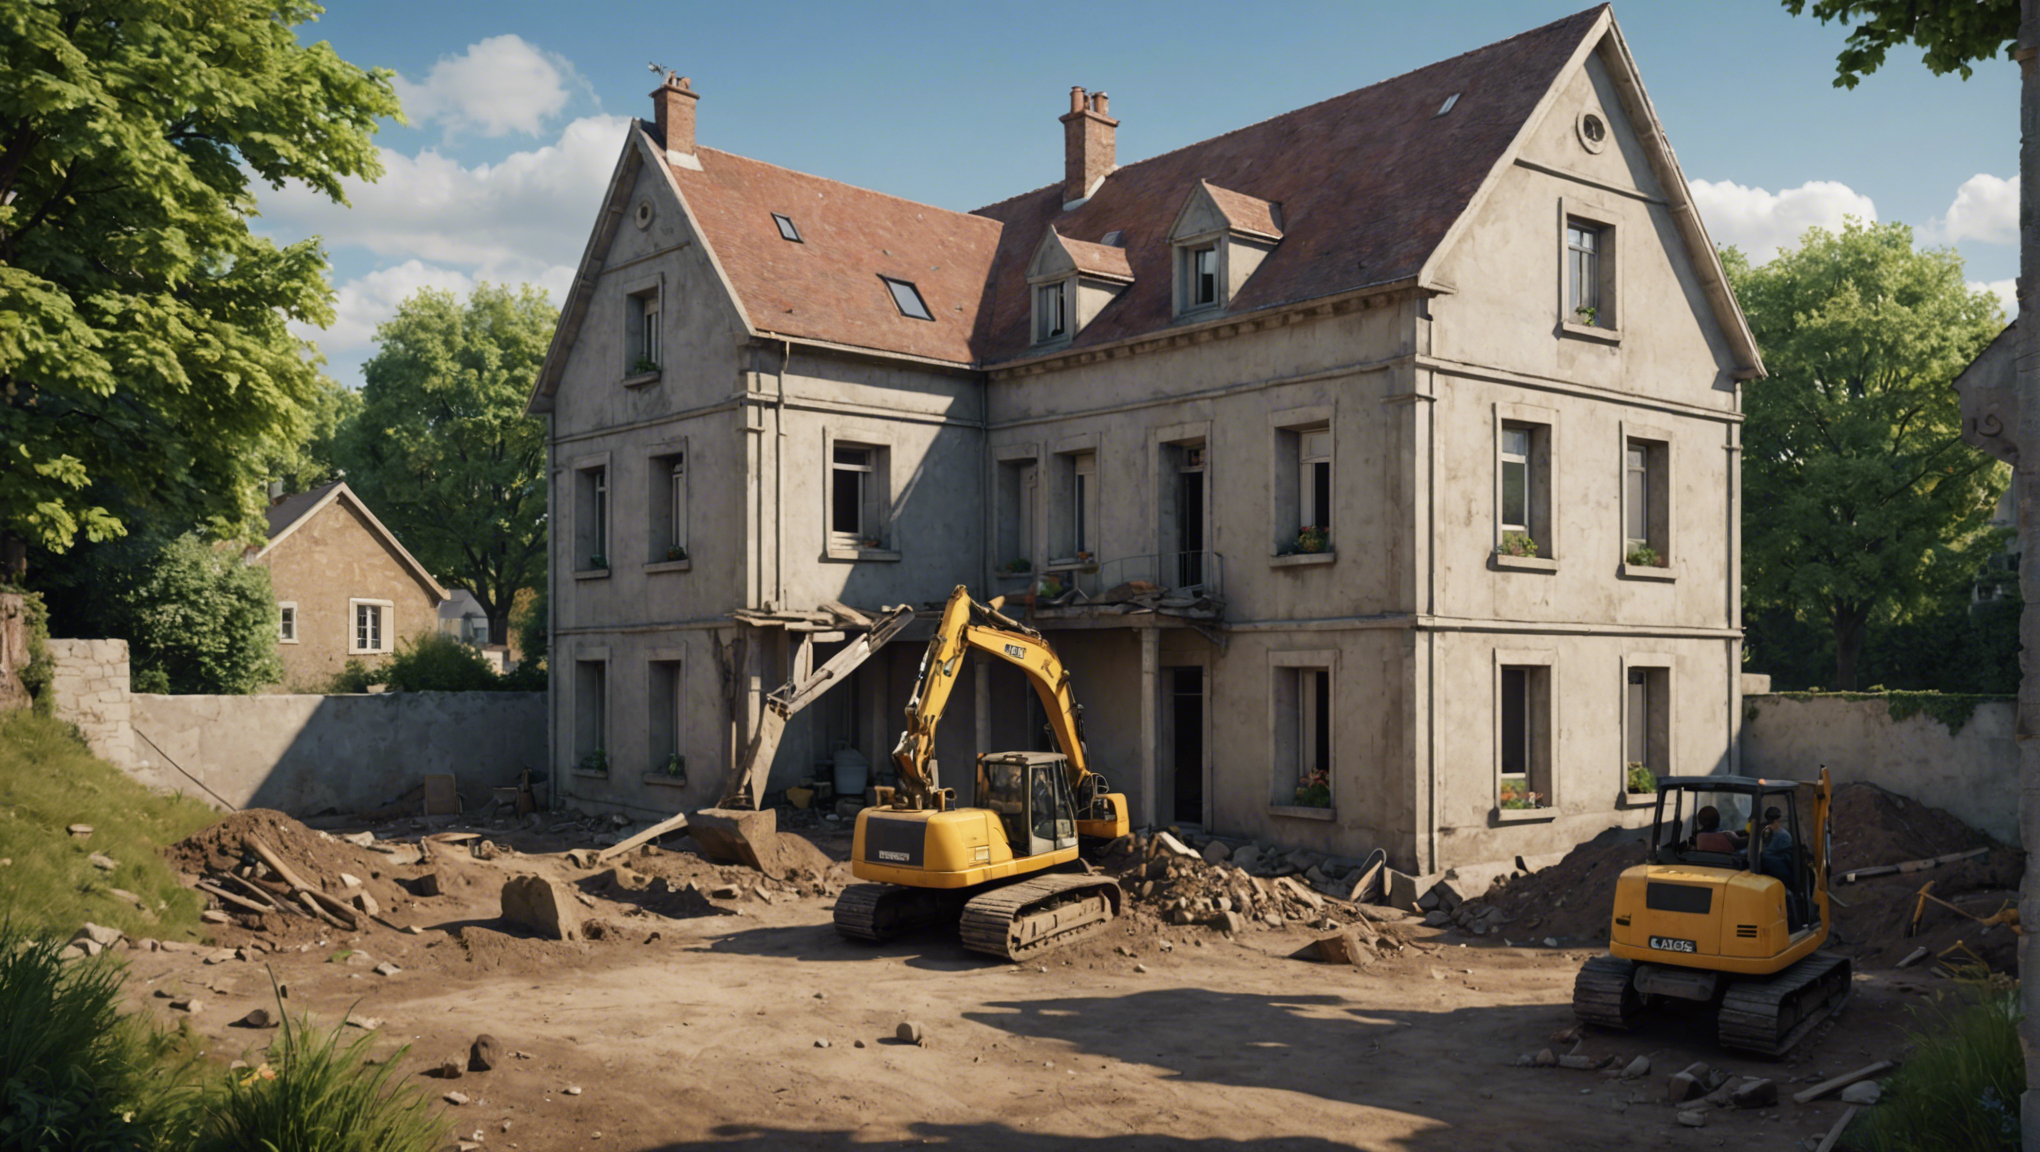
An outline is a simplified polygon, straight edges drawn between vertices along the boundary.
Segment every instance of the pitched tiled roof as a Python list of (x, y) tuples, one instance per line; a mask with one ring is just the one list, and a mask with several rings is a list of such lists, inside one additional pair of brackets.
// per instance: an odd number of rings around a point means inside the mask
[(1125, 250), (1121, 247), (1075, 240), (1061, 236), (1060, 242), (1069, 255), (1078, 271), (1116, 280), (1131, 280), (1133, 275)]
[[(971, 344), (1001, 226), (992, 220), (917, 203), (708, 148), (700, 148), (700, 171), (673, 165), (674, 178), (756, 330), (966, 364), (976, 361)], [(881, 276), (913, 282), (935, 320), (931, 322), (902, 315)], [(776, 212), (793, 220), (804, 242), (784, 240), (771, 216)]]
[(271, 504), (265, 511), (268, 538), (273, 540), (321, 503), (342, 482), (336, 481), (307, 491), (286, 496)]
[[(1607, 6), (1603, 5), (1464, 55), (1116, 170), (1080, 207), (1064, 212), (1060, 182), (964, 215), (709, 149), (698, 149), (699, 171), (679, 164), (669, 168), (755, 330), (970, 365), (992, 363), (1028, 354), (1031, 303), (1024, 269), (1050, 227), (1057, 228), (1074, 257), (1134, 282), (1072, 341), (1079, 348), (1164, 329), (1171, 321), (1172, 252), (1166, 236), (1187, 193), (1203, 181), (1222, 212), (1243, 230), (1282, 238), (1227, 308), (1242, 313), (1414, 277), (1460, 216)], [(936, 319), (932, 322), (901, 316), (880, 276), (913, 281)], [(806, 242), (783, 240), (771, 214), (792, 218)], [(1124, 234), (1118, 247), (1098, 243), (1115, 230)], [(1436, 112), (1455, 93), (1459, 98), (1446, 116)]]
[[(1456, 221), (1604, 9), (1598, 7), (1461, 56), (1119, 169), (1083, 205), (1064, 213), (1060, 182), (977, 211), (1006, 225), (997, 264), (1003, 269), (1022, 262), (1050, 223), (1067, 236), (1092, 239), (1123, 230), (1135, 283), (1075, 337), (1072, 347), (1101, 344), (1163, 328), (1171, 322), (1171, 253), (1166, 237), (1185, 195), (1200, 180), (1240, 197), (1281, 204), (1283, 238), (1231, 302), (1227, 311), (1237, 314), (1415, 276)], [(977, 344), (981, 360), (992, 363), (1027, 353), (1030, 301), (1022, 278), (995, 276)], [(1455, 92), (1460, 97), (1446, 116), (1434, 115)]]
[(1213, 203), (1225, 217), (1232, 228), (1270, 238), (1280, 239), (1282, 230), (1275, 219), (1275, 207), (1272, 203), (1213, 185), (1207, 181), (1202, 183)]

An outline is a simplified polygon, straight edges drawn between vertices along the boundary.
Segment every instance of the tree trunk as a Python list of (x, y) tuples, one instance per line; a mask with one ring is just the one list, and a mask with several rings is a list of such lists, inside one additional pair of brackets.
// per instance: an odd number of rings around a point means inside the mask
[(489, 645), (507, 645), (511, 609), (507, 603), (487, 613)]
[(1857, 689), (1857, 666), (1863, 627), (1867, 618), (1867, 610), (1854, 606), (1845, 607), (1837, 605), (1830, 609), (1837, 660), (1835, 691), (1853, 691)]
[[(2019, 899), (2022, 924), (2040, 924), (2040, 741), (2030, 737), (2040, 734), (2040, 671), (2027, 657), (2040, 653), (2040, 317), (2020, 319), (2016, 341), (2016, 380), (2019, 458), (2014, 466), (2020, 586), (2024, 601), (2020, 625), (2022, 673), (2016, 730), (2020, 759), (2020, 826), (2027, 862)], [(2036, 75), (2036, 53), (2040, 53), (2040, 0), (2022, 0), (2020, 33), (2015, 55), (2021, 67), (2021, 141), (2020, 272), (2017, 295), (2021, 313), (2040, 272), (2040, 113), (2040, 75)], [(2026, 1089), (2021, 1098), (2022, 1144), (2026, 1152), (2040, 1152), (2040, 967), (2036, 967), (2035, 933), (2029, 931), (2019, 940), (2019, 970), (2023, 1018), (2018, 1030), (2026, 1067)]]

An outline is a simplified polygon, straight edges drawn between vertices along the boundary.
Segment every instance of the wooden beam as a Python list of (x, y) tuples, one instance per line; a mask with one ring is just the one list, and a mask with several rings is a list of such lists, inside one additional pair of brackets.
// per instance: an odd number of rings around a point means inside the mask
[(594, 858), (595, 866), (599, 866), (609, 860), (628, 852), (657, 837), (687, 827), (687, 814), (682, 813), (650, 826), (628, 838), (599, 852)]
[(1871, 1078), (1896, 1067), (1893, 1061), (1880, 1061), (1848, 1073), (1834, 1077), (1794, 1094), (1793, 1098), (1796, 1103), (1804, 1105), (1820, 1097), (1865, 1079)]
[(1859, 1111), (1859, 1107), (1852, 1105), (1847, 1108), (1817, 1147), (1816, 1152), (1832, 1152)]
[(253, 851), (281, 878), (294, 889), (302, 891), (312, 889), (310, 885), (286, 863), (257, 836), (250, 835), (244, 838), (244, 843)]
[(259, 915), (266, 915), (276, 911), (275, 908), (238, 895), (206, 881), (202, 880), (196, 883), (195, 887), (214, 896), (225, 903)]

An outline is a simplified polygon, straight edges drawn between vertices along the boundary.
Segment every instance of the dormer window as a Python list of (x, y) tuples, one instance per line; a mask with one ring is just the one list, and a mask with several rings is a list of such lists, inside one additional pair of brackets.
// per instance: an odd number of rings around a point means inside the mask
[(1174, 315), (1188, 317), (1226, 308), (1280, 240), (1282, 233), (1280, 205), (1199, 181), (1189, 192), (1168, 235), (1175, 254)]
[(1068, 281), (1038, 286), (1035, 290), (1035, 344), (1047, 343), (1068, 337)]
[(1188, 278), (1185, 297), (1188, 308), (1208, 307), (1219, 303), (1219, 253), (1216, 244), (1184, 249), (1186, 271)]

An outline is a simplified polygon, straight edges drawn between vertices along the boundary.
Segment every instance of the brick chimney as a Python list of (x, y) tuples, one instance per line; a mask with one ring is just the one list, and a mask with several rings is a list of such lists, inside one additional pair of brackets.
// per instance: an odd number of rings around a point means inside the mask
[(692, 157), (695, 152), (695, 107), (700, 95), (692, 90), (689, 79), (668, 72), (662, 84), (650, 94), (654, 104), (655, 120), (654, 138), (671, 157)]
[(1115, 168), (1115, 130), (1119, 122), (1108, 115), (1108, 95), (1103, 92), (1088, 95), (1083, 87), (1072, 87), (1070, 111), (1059, 119), (1065, 128), (1065, 177), (1063, 196), (1065, 203), (1084, 200), (1094, 191), (1098, 183)]

